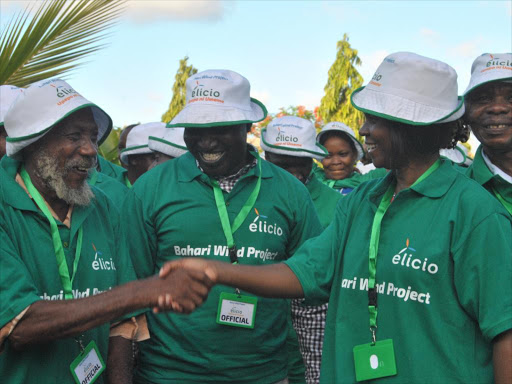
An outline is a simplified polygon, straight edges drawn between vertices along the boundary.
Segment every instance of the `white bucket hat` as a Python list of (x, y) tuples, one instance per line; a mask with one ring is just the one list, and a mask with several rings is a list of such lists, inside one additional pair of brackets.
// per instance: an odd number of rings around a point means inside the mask
[(470, 82), (463, 96), (465, 96), (474, 89), (486, 83), (496, 81), (508, 81), (512, 80), (512, 53), (500, 53), (492, 54), (486, 53), (476, 58), (472, 65)]
[(86, 107), (90, 107), (95, 121), (98, 127), (98, 144), (102, 143), (107, 137), (112, 127), (112, 120), (103, 110), (83, 97), (64, 81), (59, 79), (51, 79), (37, 82), (32, 84), (19, 95), (6, 114), (4, 122), (6, 131), (8, 135), (7, 139), (6, 150), (8, 156), (15, 157), (24, 148), (43, 137), (54, 125), (75, 112)]
[(445, 157), (457, 164), (461, 165), (466, 163), (469, 158), (468, 155), (468, 151), (466, 147), (460, 144), (456, 144), (458, 145), (455, 148), (451, 149), (441, 149), (440, 151), (440, 155)]
[(315, 141), (316, 131), (312, 123), (308, 120), (294, 116), (284, 116), (274, 119), (261, 133), (261, 147), (264, 151), (283, 155), (314, 158), (320, 160), (326, 156), (327, 152), (324, 147)]
[(165, 123), (159, 122), (153, 122), (138, 125), (132, 128), (127, 137), (126, 142), (126, 148), (121, 151), (120, 156), (121, 161), (126, 164), (128, 163), (128, 156), (130, 155), (151, 154), (153, 151), (148, 147), (149, 136), (153, 136), (159, 138), (163, 137), (167, 130), (165, 127)]
[(9, 108), (14, 102), (17, 97), (25, 90), (16, 86), (8, 85), (2, 85), (0, 88), (0, 125), (3, 125), (5, 116)]
[(463, 98), (458, 98), (457, 74), (453, 68), (446, 63), (408, 52), (398, 52), (387, 56), (378, 68), (370, 82), (352, 93), (351, 100), (354, 107), (363, 112), (390, 120), (396, 121), (412, 125), (429, 125), (435, 123), (444, 123), (457, 120), (464, 114), (464, 107)]
[(340, 131), (346, 134), (351, 139), (354, 144), (357, 151), (357, 160), (360, 160), (364, 156), (364, 152), (363, 148), (361, 144), (353, 135), (353, 130), (346, 125), (340, 122), (330, 122), (323, 127), (316, 137), (316, 142), (320, 143), (321, 138), (326, 132), (335, 131)]
[(180, 127), (175, 128), (168, 128), (162, 138), (157, 137), (153, 136), (149, 136), (148, 144), (149, 148), (153, 151), (159, 152), (164, 154), (175, 158), (179, 157), (187, 152), (188, 150), (184, 141), (184, 129), (186, 128)]
[(235, 72), (227, 70), (207, 70), (188, 77), (186, 84), (186, 105), (167, 126), (170, 127), (209, 127), (253, 123), (263, 120), (267, 115), (267, 111), (263, 104), (257, 100), (250, 97), (250, 85), (247, 79)]

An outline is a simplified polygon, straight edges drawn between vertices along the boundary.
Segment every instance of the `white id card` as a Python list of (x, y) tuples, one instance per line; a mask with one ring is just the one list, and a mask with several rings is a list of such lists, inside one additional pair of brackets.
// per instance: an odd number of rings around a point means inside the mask
[(93, 384), (105, 369), (105, 365), (98, 350), (95, 342), (91, 341), (87, 346), (70, 365), (71, 372), (77, 384)]
[(254, 322), (256, 311), (257, 301), (256, 297), (245, 296), (223, 292), (222, 292), (220, 296), (217, 319), (218, 324), (240, 327), (250, 328), (254, 328)]

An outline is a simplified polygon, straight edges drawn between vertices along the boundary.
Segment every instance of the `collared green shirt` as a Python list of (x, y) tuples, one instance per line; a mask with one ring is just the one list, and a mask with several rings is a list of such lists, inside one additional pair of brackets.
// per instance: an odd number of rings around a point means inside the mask
[(313, 171), (316, 176), (320, 182), (337, 191), (343, 195), (350, 193), (351, 191), (362, 183), (367, 181), (384, 177), (388, 172), (385, 168), (378, 168), (370, 171), (364, 174), (361, 174), (357, 172), (353, 172), (351, 176), (344, 179), (339, 180), (335, 180), (326, 178), (324, 169), (320, 167), (315, 164)]
[(315, 174), (312, 174), (310, 181), (306, 185), (312, 199), (321, 224), (324, 229), (332, 222), (334, 215), (337, 202), (342, 198), (342, 194), (336, 192), (320, 182)]
[[(234, 292), (233, 288), (215, 285), (205, 303), (190, 315), (168, 313), (155, 315), (151, 313), (147, 315), (151, 339), (140, 343), (140, 362), (134, 382), (168, 383), (172, 382), (189, 383), (221, 382), (274, 383), (287, 377), (287, 354), (286, 345), (288, 304), (287, 300), (258, 298), (254, 330), (216, 324), (216, 318), (220, 292)], [(142, 175), (126, 197), (121, 214), (122, 232), (139, 278), (155, 274), (165, 262), (189, 256), (229, 262), (225, 238), (208, 176), (199, 170), (192, 155), (188, 153), (178, 158), (160, 165)], [(261, 170), (261, 187), (256, 203), (244, 222), (234, 234), (240, 264), (264, 265), (288, 259), (306, 239), (319, 234), (321, 229), (314, 206), (304, 185), (289, 173), (263, 160)], [(254, 167), (238, 181), (230, 193), (224, 193), (228, 214), (232, 222), (253, 190), (259, 173), (259, 167)]]
[(482, 146), (480, 145), (476, 153), (473, 163), (466, 171), (467, 176), (475, 180), (492, 194), (496, 199), (497, 197), (493, 189), (494, 187), (504, 200), (510, 204), (512, 204), (512, 185), (498, 175), (493, 174), (485, 162), (482, 155)]
[(96, 186), (99, 189), (113, 202), (118, 211), (120, 210), (125, 196), (128, 192), (128, 188), (115, 179), (101, 172), (94, 170), (90, 177), (88, 179), (89, 184)]
[[(4, 326), (31, 304), (40, 300), (63, 300), (62, 288), (48, 221), (15, 179), (20, 163), (5, 156), (0, 163), (0, 327)], [(111, 213), (115, 209), (111, 202), (100, 191), (93, 187), (95, 197), (88, 206), (74, 206), (70, 229), (57, 220), (58, 229), (62, 240), (68, 269), (72, 271), (79, 226), (83, 226), (83, 239), (81, 256), (72, 288), (75, 298), (91, 296), (133, 279), (135, 275), (129, 259), (123, 259), (117, 250), (119, 245), (116, 239), (119, 224), (108, 218), (117, 216)], [(70, 371), (70, 364), (78, 356), (79, 348), (73, 337), (39, 345), (33, 345), (22, 351), (16, 351), (6, 342), (5, 349), (0, 356), (0, 382), (12, 384), (74, 384)], [(83, 333), (84, 346), (94, 339), (106, 363), (108, 351), (109, 323)], [(96, 383), (103, 383), (103, 374)]]
[[(446, 383), (493, 382), (492, 339), (512, 327), (512, 286), (509, 279), (512, 274), (512, 225), (510, 217), (500, 204), (474, 182), (455, 170), (448, 161), (442, 160), (441, 166), (422, 182), (399, 193), (383, 217), (377, 261), (378, 319), (377, 340), (393, 339), (398, 375), (374, 381), (381, 383)], [(355, 383), (353, 347), (370, 342), (367, 284), (368, 280), (368, 254), (371, 228), (377, 208), (390, 183), (395, 183), (394, 176), (391, 172), (385, 178), (365, 183), (341, 200), (337, 207), (334, 222), (319, 236), (306, 242), (287, 263), (301, 282), (308, 303), (329, 302), (322, 362), (321, 383)]]
[(111, 162), (102, 157), (103, 156), (98, 155), (98, 161), (101, 174), (102, 173), (106, 174), (106, 175), (111, 177), (122, 183), (124, 183), (124, 174), (126, 170), (122, 167)]

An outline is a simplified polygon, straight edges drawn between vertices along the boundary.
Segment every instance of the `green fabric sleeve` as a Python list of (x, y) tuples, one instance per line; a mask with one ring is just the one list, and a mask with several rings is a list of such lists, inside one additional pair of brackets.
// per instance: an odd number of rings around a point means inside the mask
[(32, 281), (30, 274), (11, 240), (5, 231), (2, 224), (0, 227), (0, 327), (4, 326), (20, 313), (28, 306), (41, 299), (37, 293), (38, 292)]
[(139, 279), (148, 277), (156, 273), (155, 268), (155, 262), (157, 246), (155, 229), (151, 217), (147, 212), (148, 210), (143, 201), (139, 196), (140, 191), (135, 188), (129, 191), (124, 200), (121, 216), (121, 228), (120, 232), (121, 240), (121, 247), (126, 255), (130, 256), (136, 275)]
[(297, 251), (293, 257), (285, 262), (298, 278), (302, 286), (306, 300), (305, 305), (319, 305), (328, 302), (336, 268), (340, 263), (338, 256), (340, 252), (338, 245), (341, 244), (341, 238), (344, 232), (346, 216), (345, 211), (345, 207), (350, 198), (344, 198), (337, 204), (334, 220), (320, 235), (305, 242)]
[[(485, 337), (491, 340), (499, 334), (512, 328), (512, 285), (510, 281), (512, 274), (512, 265), (511, 261), (512, 249), (512, 228), (511, 221), (503, 214), (491, 214), (476, 226), (462, 242), (461, 247), (454, 251), (454, 275), (455, 287), (462, 306), (479, 325), (481, 330)], [(485, 248), (484, 244), (488, 244), (489, 248), (488, 252), (481, 252)]]

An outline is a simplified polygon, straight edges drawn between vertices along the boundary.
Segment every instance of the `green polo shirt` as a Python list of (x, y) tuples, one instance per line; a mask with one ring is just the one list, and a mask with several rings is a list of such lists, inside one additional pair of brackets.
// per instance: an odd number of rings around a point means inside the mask
[[(170, 383), (240, 382), (249, 383), (272, 383), (287, 377), (287, 352), (286, 348), (288, 301), (281, 299), (258, 298), (254, 330), (216, 324), (220, 292), (232, 293), (235, 289), (224, 286), (214, 286), (205, 303), (190, 315), (169, 313), (147, 316), (151, 339), (140, 343), (140, 363), (135, 382)], [(122, 232), (139, 278), (155, 274), (165, 262), (187, 256), (199, 257), (229, 262), (226, 243), (209, 178), (199, 170), (192, 154), (188, 153), (178, 158), (155, 167), (141, 177), (127, 195), (122, 210)], [(261, 188), (256, 202), (245, 221), (234, 234), (240, 264), (263, 265), (275, 263), (289, 258), (306, 239), (319, 234), (321, 227), (311, 199), (304, 185), (289, 173), (263, 160), (261, 166)], [(256, 166), (240, 179), (229, 194), (224, 194), (231, 223), (253, 190), (260, 170)]]
[(335, 208), (338, 201), (343, 196), (320, 182), (315, 174), (312, 174), (311, 178), (306, 185), (312, 199), (321, 224), (324, 229), (331, 223), (334, 217)]
[(101, 172), (94, 171), (88, 179), (89, 184), (95, 186), (103, 192), (107, 197), (111, 199), (118, 211), (120, 211), (124, 198), (128, 191), (128, 188), (115, 179)]
[[(448, 161), (443, 160), (441, 166), (422, 182), (399, 193), (383, 217), (378, 251), (376, 281), (378, 285), (378, 340), (393, 339), (398, 375), (374, 381), (385, 383), (489, 383), (493, 381), (492, 339), (512, 327), (512, 286), (509, 279), (512, 274), (512, 226), (510, 217), (500, 204), (474, 182), (455, 170)], [(371, 181), (360, 186), (338, 204), (334, 221), (320, 236), (306, 242), (287, 263), (299, 279), (309, 302), (329, 302), (324, 342), (321, 378), (322, 383), (355, 383), (353, 347), (370, 341), (367, 285), (369, 240), (375, 212), (389, 184), (396, 181), (392, 172), (383, 179)]]
[[(5, 156), (0, 163), (0, 327), (4, 326), (28, 306), (39, 300), (62, 300), (62, 288), (48, 221), (27, 194), (14, 179), (21, 163)], [(117, 285), (136, 278), (129, 259), (121, 259), (117, 251), (119, 244), (115, 240), (118, 225), (107, 218), (116, 216), (110, 213), (115, 209), (109, 199), (100, 191), (93, 187), (95, 197), (88, 206), (74, 206), (70, 230), (57, 220), (59, 230), (69, 271), (72, 271), (79, 226), (83, 226), (83, 241), (80, 261), (72, 287), (75, 298), (91, 296)], [(7, 341), (0, 357), (0, 382), (12, 384), (74, 384), (70, 371), (70, 365), (79, 353), (79, 348), (73, 337), (39, 345), (33, 345), (22, 351), (14, 351)], [(96, 341), (105, 363), (108, 355), (109, 323), (84, 333), (83, 340), (85, 346), (92, 340)], [(103, 383), (103, 374), (96, 383)]]
[(125, 168), (124, 168), (109, 161), (102, 157), (103, 156), (98, 155), (98, 160), (100, 171), (101, 172), (113, 178), (122, 183), (124, 183), (124, 176)]
[(510, 205), (512, 205), (512, 184), (504, 180), (501, 176), (493, 174), (485, 162), (482, 155), (482, 146), (479, 146), (472, 164), (466, 171), (467, 176), (475, 180), (492, 194), (493, 196), (499, 200), (496, 194), (496, 190), (502, 198)]
[(343, 196), (347, 194), (362, 183), (367, 181), (384, 177), (389, 171), (383, 168), (378, 168), (370, 171), (364, 174), (361, 174), (357, 172), (353, 172), (350, 176), (344, 179), (339, 180), (335, 180), (326, 178), (324, 169), (316, 165), (315, 164), (313, 171), (317, 177), (320, 182), (335, 190), (340, 192)]

